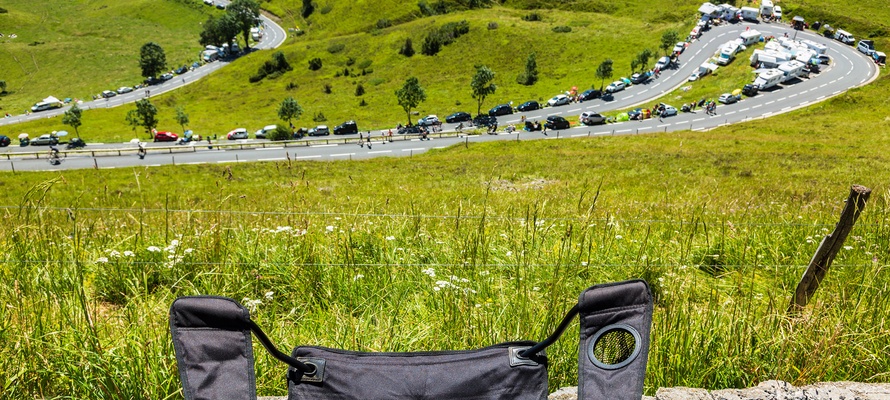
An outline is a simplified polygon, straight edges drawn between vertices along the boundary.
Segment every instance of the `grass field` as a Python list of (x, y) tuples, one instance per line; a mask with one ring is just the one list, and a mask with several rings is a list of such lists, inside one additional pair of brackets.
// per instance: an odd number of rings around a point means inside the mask
[[(253, 317), (284, 350), (306, 343), (357, 350), (394, 351), (472, 348), (515, 339), (540, 339), (548, 334), (584, 288), (597, 283), (634, 278), (647, 278), (657, 298), (646, 391), (677, 385), (710, 388), (745, 387), (773, 378), (798, 384), (841, 380), (888, 382), (890, 331), (888, 324), (890, 215), (890, 119), (884, 111), (890, 80), (885, 74), (872, 84), (792, 113), (711, 131), (529, 142), (502, 142), (453, 147), (410, 158), (325, 163), (291, 162), (36, 173), (0, 173), (0, 389), (8, 398), (182, 398), (166, 320), (170, 303), (180, 295), (217, 294), (255, 305)], [(263, 123), (289, 80), (299, 84), (295, 93), (309, 113), (321, 111), (334, 120), (353, 103), (336, 99), (325, 109), (309, 99), (342, 96), (315, 93), (334, 70), (325, 68), (314, 77), (306, 70), (252, 87), (246, 80), (269, 55), (257, 52), (204, 82), (157, 100), (165, 113), (184, 103), (196, 126), (223, 126), (211, 116), (227, 115), (229, 125)], [(797, 319), (784, 316), (791, 293), (823, 235), (831, 231), (852, 183), (874, 188), (870, 202), (810, 306)], [(395, 77), (414, 67), (386, 64), (397, 56), (358, 52), (361, 45), (395, 46), (410, 32), (422, 32), (429, 20), (419, 19), (371, 35), (344, 22), (345, 35), (324, 40), (312, 32), (285, 50), (290, 59), (373, 57), (370, 77)], [(529, 37), (551, 31), (518, 18), (528, 11), (502, 8), (436, 17), (435, 21), (471, 19), (471, 38), (510, 41), (507, 25)], [(442, 99), (470, 97), (457, 77), (451, 93), (446, 79), (425, 71), (450, 57), (477, 53), (461, 40), (432, 60), (412, 61), (439, 95), (423, 107), (454, 107)], [(577, 324), (549, 351), (551, 389), (577, 384)], [(532, 88), (503, 88), (512, 97), (545, 96), (575, 83), (573, 68), (542, 62), (544, 48), (537, 59), (548, 78)], [(255, 346), (260, 395), (284, 394), (284, 368)], [(620, 9), (600, 18), (547, 10), (545, 19), (629, 26), (623, 32), (639, 32), (646, 24), (623, 16)], [(879, 2), (865, 1), (854, 7), (851, 24), (888, 11)], [(113, 111), (84, 114), (92, 135), (118, 120)], [(579, 83), (610, 45), (590, 43), (592, 67), (578, 71)], [(547, 42), (564, 46), (572, 57), (574, 40), (554, 34)], [(387, 81), (372, 92), (383, 102), (397, 84)], [(657, 39), (627, 34), (625, 42), (655, 46)], [(403, 118), (398, 107), (379, 107), (380, 118)], [(607, 39), (580, 28), (569, 33), (593, 42)], [(493, 52), (478, 59), (508, 61), (511, 51)], [(484, 28), (496, 13), (505, 20), (493, 32)], [(331, 56), (326, 49), (337, 40), (347, 44), (342, 52)], [(524, 63), (524, 50), (517, 55), (514, 74)], [(211, 87), (223, 92), (200, 96)], [(496, 72), (513, 81), (506, 68)]]

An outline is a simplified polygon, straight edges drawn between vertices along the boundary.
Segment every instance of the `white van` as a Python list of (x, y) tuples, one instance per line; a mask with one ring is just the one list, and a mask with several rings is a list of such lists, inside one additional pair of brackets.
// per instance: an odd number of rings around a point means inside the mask
[(770, 19), (773, 15), (774, 10), (772, 1), (768, 0), (763, 0), (761, 4), (760, 10), (760, 14), (765, 17)]
[(258, 139), (266, 139), (268, 134), (272, 131), (276, 130), (277, 129), (277, 125), (268, 125), (260, 129), (255, 132), (255, 137)]
[(758, 20), (759, 12), (760, 10), (750, 7), (743, 7), (740, 9), (741, 17), (744, 20), (756, 22)]
[(834, 36), (835, 39), (849, 45), (853, 45), (855, 42), (855, 37), (850, 33), (846, 31), (838, 29), (835, 33)]
[(740, 38), (742, 41), (742, 45), (749, 46), (753, 44), (757, 43), (762, 39), (762, 35), (759, 31), (752, 29), (740, 33)]
[(760, 90), (765, 90), (777, 85), (781, 82), (784, 77), (783, 72), (777, 69), (770, 69), (760, 73), (753, 83)]

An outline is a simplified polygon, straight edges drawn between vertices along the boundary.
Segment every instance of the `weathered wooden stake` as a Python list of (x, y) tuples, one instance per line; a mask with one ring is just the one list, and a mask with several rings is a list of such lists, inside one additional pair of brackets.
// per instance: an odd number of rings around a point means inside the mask
[(792, 314), (805, 307), (810, 299), (818, 288), (819, 284), (823, 280), (835, 257), (841, 248), (864, 207), (871, 193), (871, 189), (858, 185), (853, 185), (839, 220), (833, 232), (824, 237), (801, 279), (797, 287), (787, 313)]

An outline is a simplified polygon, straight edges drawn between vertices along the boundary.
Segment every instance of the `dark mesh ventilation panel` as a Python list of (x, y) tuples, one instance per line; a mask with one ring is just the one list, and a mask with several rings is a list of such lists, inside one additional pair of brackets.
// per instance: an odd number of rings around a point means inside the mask
[(590, 348), (588, 354), (592, 362), (601, 368), (608, 369), (618, 369), (630, 363), (640, 351), (639, 347), (640, 341), (639, 333), (630, 326), (622, 325), (613, 325), (604, 328), (598, 332), (590, 343)]

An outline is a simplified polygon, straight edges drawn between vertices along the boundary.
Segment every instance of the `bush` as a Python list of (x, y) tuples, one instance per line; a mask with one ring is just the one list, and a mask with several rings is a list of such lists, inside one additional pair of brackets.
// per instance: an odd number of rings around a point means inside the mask
[(441, 43), (438, 32), (435, 31), (428, 34), (425, 38), (422, 45), (422, 54), (430, 56), (436, 55), (440, 51), (441, 47)]
[(0, 14), (4, 14), (8, 13), (7, 9), (6, 9), (2, 7), (0, 7)]
[(495, 22), (489, 22), (487, 26), (489, 30), (493, 30), (498, 29), (498, 24)]
[(322, 61), (321, 59), (316, 57), (317, 58), (310, 59), (309, 62), (309, 69), (313, 71), (314, 71), (318, 70), (322, 68)]
[(303, 0), (301, 14), (303, 18), (307, 18), (313, 13), (314, 9), (314, 5), (312, 4), (312, 0)]
[(323, 15), (327, 14), (332, 11), (333, 7), (333, 6), (329, 4), (325, 6), (319, 12)]
[(442, 46), (448, 45), (452, 43), (461, 36), (469, 32), (469, 23), (465, 20), (458, 22), (451, 22), (447, 23), (438, 29), (428, 34), (424, 40), (422, 47), (422, 54), (431, 56), (436, 54), (440, 51)]
[(345, 44), (341, 43), (334, 43), (336, 44), (331, 44), (327, 49), (328, 53), (334, 54), (338, 53), (345, 49)]
[(249, 82), (251, 83), (255, 83), (260, 81), (265, 78), (265, 74), (254, 74), (256, 75), (251, 75), (249, 78)]
[(543, 20), (542, 16), (536, 12), (532, 12), (532, 13), (526, 15), (521, 18), (525, 21), (534, 22), (541, 21)]
[(358, 96), (362, 96), (364, 93), (365, 95), (365, 90), (362, 84), (358, 84), (356, 87), (355, 91), (355, 95)]
[(404, 56), (409, 57), (414, 56), (415, 52), (413, 48), (412, 42), (410, 38), (409, 39), (408, 37), (398, 53)]
[(331, 84), (327, 83), (326, 82), (323, 89), (324, 93), (329, 94), (333, 93), (332, 92), (332, 88)]
[(371, 66), (372, 62), (373, 61), (369, 59), (365, 59), (358, 63), (357, 68), (362, 69), (366, 69)]
[(252, 83), (256, 83), (265, 78), (274, 79), (282, 75), (284, 72), (292, 70), (292, 68), (282, 52), (278, 51), (272, 55), (272, 59), (265, 61), (256, 74), (251, 76), (248, 80)]
[(298, 89), (299, 85), (293, 82), (289, 82), (286, 86), (286, 90), (294, 90)]
[(556, 26), (552, 28), (552, 31), (556, 33), (568, 33), (572, 31), (572, 28), (568, 26)]
[(323, 113), (319, 112), (313, 117), (313, 121), (316, 122), (323, 122), (327, 121), (327, 120)]
[(364, 100), (366, 99), (362, 99), (360, 103), (359, 104), (360, 107), (363, 107), (368, 105), (366, 101)]
[(293, 138), (293, 132), (287, 127), (280, 124), (272, 132), (267, 132), (267, 138), (274, 141), (285, 140), (289, 140)]
[(379, 19), (376, 24), (377, 29), (384, 29), (390, 27), (392, 24), (390, 20), (385, 18), (383, 19)]
[(345, 63), (346, 66), (351, 66), (355, 63), (355, 59), (352, 57), (348, 57)]

